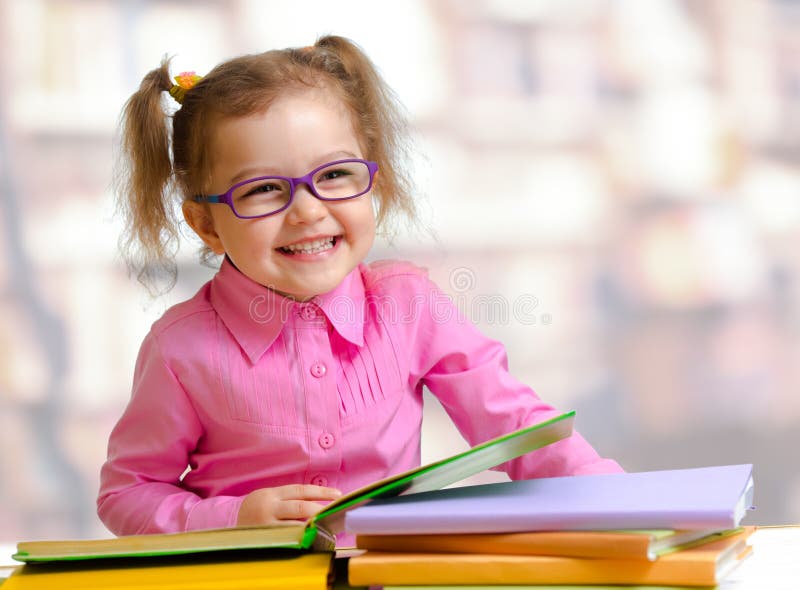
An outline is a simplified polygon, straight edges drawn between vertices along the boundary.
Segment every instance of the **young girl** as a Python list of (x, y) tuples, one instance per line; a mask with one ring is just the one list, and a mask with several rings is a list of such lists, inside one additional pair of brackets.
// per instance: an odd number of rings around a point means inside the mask
[[(399, 157), (403, 147), (403, 123), (390, 93), (366, 56), (350, 41), (329, 35), (310, 47), (238, 57), (218, 66), (202, 79), (185, 73), (171, 83), (167, 61), (147, 75), (126, 106), (123, 123), (126, 170), (123, 195), (130, 240), (143, 254), (140, 279), (151, 269), (170, 263), (170, 245), (177, 235), (176, 221), (170, 216), (172, 194), (181, 196), (183, 217), (212, 253), (224, 257), (217, 275), (189, 300), (171, 308), (153, 325), (139, 352), (130, 402), (111, 435), (98, 498), (98, 514), (111, 531), (120, 535), (302, 521), (336, 496), (419, 464), (423, 385), (439, 399), (465, 438), (473, 445), (558, 413), (508, 373), (504, 347), (480, 334), (418, 267), (402, 262), (364, 263), (378, 228), (396, 213), (414, 213)], [(614, 461), (602, 458), (576, 433), (572, 437), (502, 465), (512, 479), (621, 471)], [(161, 99), (166, 91), (180, 103), (170, 130)]]

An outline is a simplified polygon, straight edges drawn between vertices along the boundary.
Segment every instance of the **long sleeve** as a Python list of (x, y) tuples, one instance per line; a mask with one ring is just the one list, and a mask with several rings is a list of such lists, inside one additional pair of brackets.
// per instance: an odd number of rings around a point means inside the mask
[[(506, 352), (501, 344), (483, 335), (434, 284), (427, 281), (426, 305), (419, 310), (419, 319), (413, 339), (416, 365), (412, 370), (440, 401), (461, 433), (472, 445), (556, 415), (560, 412), (540, 399), (531, 388), (515, 379), (509, 372)], [(602, 458), (577, 431), (571, 437), (524, 456), (500, 467), (514, 479), (600, 473), (619, 472), (623, 470), (614, 460)]]
[(110, 436), (107, 460), (102, 469), (98, 508), (100, 518), (112, 532), (119, 535), (182, 531), (196, 529), (234, 526), (242, 498), (230, 496), (218, 496), (204, 499), (181, 487), (181, 476), (189, 464), (191, 455), (203, 433), (196, 411), (181, 384), (162, 358), (156, 338), (152, 332), (142, 344), (135, 372), (132, 396), (124, 413)]

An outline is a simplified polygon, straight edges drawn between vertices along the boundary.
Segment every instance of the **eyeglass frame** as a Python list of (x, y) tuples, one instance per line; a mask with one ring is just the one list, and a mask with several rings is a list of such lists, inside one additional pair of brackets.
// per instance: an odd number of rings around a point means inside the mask
[[(243, 219), (256, 219), (275, 215), (289, 208), (295, 198), (296, 188), (304, 183), (314, 197), (322, 201), (344, 201), (359, 197), (369, 192), (372, 188), (375, 174), (378, 170), (377, 162), (356, 158), (350, 158), (328, 162), (315, 168), (305, 175), (300, 177), (290, 177), (274, 175), (268, 175), (250, 178), (239, 182), (233, 185), (224, 193), (213, 195), (196, 195), (190, 198), (193, 202), (215, 204), (220, 203), (228, 205), (236, 217)], [(286, 180), (289, 184), (290, 195), (287, 203), (275, 211), (261, 215), (246, 216), (238, 213), (233, 203), (232, 194), (234, 190), (248, 183), (268, 179)], [(362, 163), (367, 166), (369, 173), (369, 182), (365, 190), (354, 195), (346, 197), (324, 197), (319, 194), (314, 186), (313, 175), (329, 166), (354, 162)]]

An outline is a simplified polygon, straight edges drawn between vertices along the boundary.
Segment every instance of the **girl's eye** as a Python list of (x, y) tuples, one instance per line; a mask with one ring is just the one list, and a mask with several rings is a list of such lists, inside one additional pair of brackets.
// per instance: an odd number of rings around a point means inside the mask
[(260, 195), (269, 194), (269, 196), (277, 196), (276, 194), (284, 189), (278, 184), (267, 182), (259, 182), (261, 183), (256, 183), (252, 186), (248, 186), (246, 191), (242, 195), (243, 198), (255, 195)]
[(318, 180), (321, 181), (330, 180), (334, 180), (341, 177), (351, 175), (350, 171), (343, 169), (333, 169), (331, 170), (326, 170), (319, 176)]
[(280, 188), (273, 184), (264, 183), (256, 186), (251, 189), (247, 194), (271, 192), (279, 189)]

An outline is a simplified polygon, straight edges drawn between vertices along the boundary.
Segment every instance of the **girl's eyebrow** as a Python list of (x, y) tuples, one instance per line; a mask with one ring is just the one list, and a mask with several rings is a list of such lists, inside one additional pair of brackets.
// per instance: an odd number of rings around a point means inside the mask
[[(263, 165), (265, 166), (253, 166), (240, 170), (235, 176), (230, 179), (230, 184), (234, 184), (240, 181), (260, 176), (274, 175), (279, 176), (288, 176), (273, 166)], [(326, 163), (340, 159), (357, 158), (360, 157), (352, 152), (344, 150), (337, 150), (339, 151), (330, 152), (316, 159), (314, 164), (306, 172)]]

